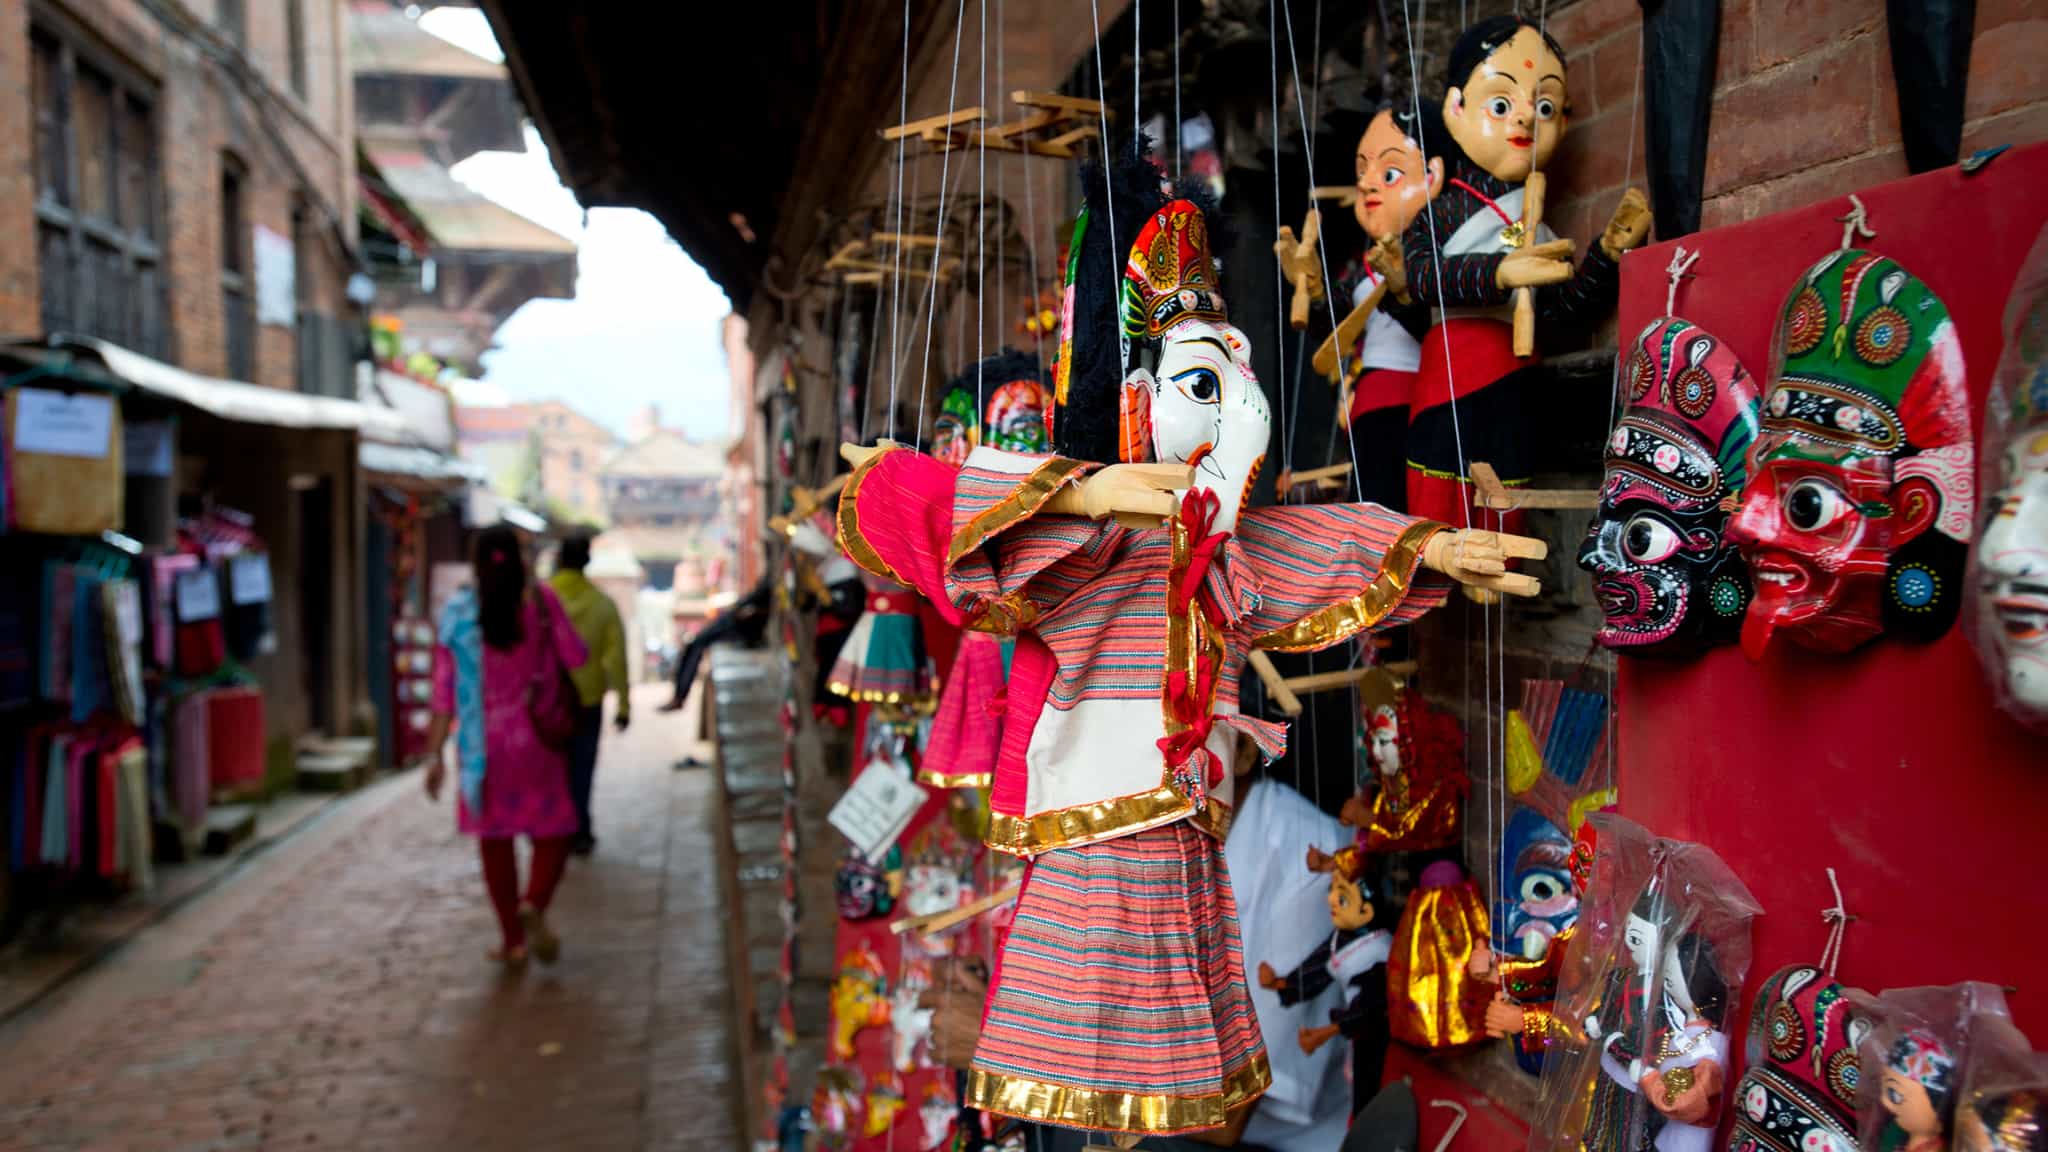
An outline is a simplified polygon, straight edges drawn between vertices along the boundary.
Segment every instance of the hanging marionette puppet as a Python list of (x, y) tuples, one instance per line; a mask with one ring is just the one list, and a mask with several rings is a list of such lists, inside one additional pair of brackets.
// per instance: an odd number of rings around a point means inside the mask
[[(940, 696), (919, 778), (922, 783), (940, 787), (988, 787), (1000, 745), (1012, 640), (983, 632), (963, 631), (948, 678)], [(1045, 425), (1047, 394), (1039, 364), (1028, 354), (1009, 348), (967, 369), (953, 383), (947, 398), (950, 407), (955, 395), (963, 395), (970, 413), (977, 393), (987, 394), (986, 420), (974, 419), (972, 441), (1013, 453), (1044, 453), (1050, 444)], [(957, 461), (936, 449), (934, 454), (956, 466), (964, 464), (969, 448), (961, 446)]]
[(1472, 978), (1498, 986), (1483, 1015), (1486, 1034), (1494, 1038), (1512, 1038), (1523, 1067), (1536, 1070), (1554, 1032), (1556, 998), (1561, 971), (1576, 931), (1578, 903), (1590, 878), (1598, 834), (1594, 822), (1582, 822), (1572, 842), (1566, 867), (1573, 911), (1572, 920), (1556, 930), (1536, 956), (1505, 956), (1494, 953), (1489, 943), (1474, 949), (1467, 968)]
[(1731, 508), (1746, 479), (1747, 453), (1758, 432), (1758, 389), (1727, 344), (1692, 323), (1668, 315), (1652, 322), (1628, 345), (1620, 382), (1627, 406), (1608, 443), (1600, 507), (1579, 553), (1579, 566), (1593, 574), (1604, 618), (1598, 641), (1619, 653), (1686, 654), (1736, 640), (1751, 596), (1749, 573), (1726, 530)]
[(1780, 320), (1776, 360), (1739, 510), (1728, 530), (1752, 570), (1756, 590), (1741, 631), (1744, 653), (1757, 660), (1777, 633), (1818, 652), (1845, 653), (1884, 632), (1929, 641), (1946, 631), (1958, 612), (1974, 507), (1974, 457), (1960, 343), (1946, 307), (1927, 285), (1885, 256), (1845, 247), (1812, 266), (1795, 285)]
[[(1085, 456), (1033, 457), (980, 448), (958, 474), (912, 452), (849, 449), (859, 463), (841, 506), (841, 543), (862, 566), (909, 581), (974, 628), (1020, 632), (1008, 696), (1013, 701), (991, 799), (991, 846), (1032, 858), (970, 1076), (970, 1103), (994, 1113), (1130, 1134), (1216, 1128), (1263, 1090), (1270, 1077), (1246, 988), (1221, 840), (1230, 814), (1230, 772), (1241, 736), (1272, 757), (1283, 748), (1283, 729), (1237, 712), (1241, 660), (1254, 646), (1309, 651), (1412, 618), (1441, 602), (1449, 584), (1419, 568), (1491, 588), (1526, 591), (1530, 582), (1504, 573), (1507, 557), (1541, 554), (1541, 542), (1450, 529), (1362, 504), (1243, 509), (1271, 436), (1265, 396), (1250, 372), (1247, 338), (1225, 322), (1199, 207), (1163, 195), (1155, 169), (1137, 159), (1117, 171), (1114, 203), (1095, 179), (1076, 246), (1083, 290), (1068, 291), (1055, 436), (1111, 454), (1171, 463), (1100, 468)], [(1143, 1037), (1144, 1059), (1125, 1056)]]
[[(1419, 337), (1428, 327), (1428, 308), (1414, 303), (1408, 291), (1400, 244), (1403, 233), (1443, 186), (1443, 159), (1423, 160), (1420, 139), (1443, 139), (1434, 109), (1383, 106), (1372, 118), (1356, 149), (1356, 218), (1370, 245), (1357, 262), (1340, 276), (1339, 287), (1356, 309), (1370, 307), (1352, 344), (1344, 339), (1360, 321), (1350, 316), (1333, 337), (1341, 380), (1338, 419), (1350, 435), (1359, 498), (1395, 509), (1406, 508), (1406, 436), (1410, 398), (1422, 355)], [(1434, 128), (1418, 128), (1417, 113)]]
[[(1443, 189), (1404, 233), (1402, 245), (1409, 292), (1419, 301), (1440, 310), (1438, 327), (1425, 336), (1408, 429), (1408, 512), (1460, 524), (1470, 519), (1466, 461), (1487, 461), (1510, 487), (1528, 479), (1527, 390), (1537, 366), (1532, 332), (1540, 326), (1550, 340), (1591, 329), (1617, 302), (1619, 257), (1646, 238), (1650, 212), (1640, 191), (1628, 189), (1599, 239), (1575, 270), (1567, 263), (1573, 246), (1540, 223), (1542, 173), (1567, 130), (1570, 109), (1563, 50), (1532, 22), (1507, 14), (1477, 23), (1463, 33), (1450, 53), (1443, 106), (1444, 138), (1422, 140), (1424, 155), (1445, 162)], [(1513, 531), (1520, 515), (1510, 512), (1504, 522)]]
[(1355, 990), (1343, 1007), (1331, 1010), (1329, 1023), (1301, 1028), (1298, 1041), (1304, 1053), (1312, 1054), (1340, 1035), (1352, 1042), (1353, 1113), (1370, 1100), (1381, 1080), (1389, 1036), (1386, 976), (1383, 969), (1391, 953), (1392, 937), (1386, 930), (1369, 930), (1376, 910), (1362, 883), (1366, 860), (1356, 849), (1346, 849), (1333, 856), (1328, 897), (1333, 933), (1283, 976), (1262, 960), (1256, 972), (1261, 986), (1275, 991), (1282, 1005), (1289, 1008), (1320, 996), (1332, 983), (1341, 982)]
[[(1393, 704), (1373, 706), (1366, 717), (1367, 754), (1375, 775), (1341, 806), (1340, 821), (1356, 830), (1356, 847), (1367, 855), (1395, 852), (1430, 852), (1456, 846), (1460, 842), (1462, 805), (1469, 791), (1469, 780), (1463, 770), (1464, 737), (1455, 716), (1430, 704), (1412, 684), (1401, 689)], [(1311, 847), (1309, 858), (1311, 870), (1322, 871), (1330, 858)]]

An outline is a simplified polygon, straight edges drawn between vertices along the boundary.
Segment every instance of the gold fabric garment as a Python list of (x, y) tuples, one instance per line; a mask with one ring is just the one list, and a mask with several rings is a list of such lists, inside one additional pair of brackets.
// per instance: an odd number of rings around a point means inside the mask
[(1420, 1048), (1447, 1048), (1484, 1040), (1484, 1016), (1493, 986), (1471, 978), (1466, 967), (1475, 947), (1489, 938), (1488, 917), (1477, 886), (1466, 880), (1442, 887), (1419, 889), (1413, 894), (1398, 925), (1387, 969), (1390, 1030), (1394, 1039)]

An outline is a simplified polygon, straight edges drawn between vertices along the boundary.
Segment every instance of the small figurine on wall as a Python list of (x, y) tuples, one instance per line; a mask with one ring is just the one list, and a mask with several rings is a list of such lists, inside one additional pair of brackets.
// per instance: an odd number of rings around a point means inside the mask
[(1927, 285), (1890, 259), (1871, 252), (1844, 248), (1815, 263), (1796, 283), (1780, 318), (1775, 364), (1739, 510), (1728, 531), (1750, 566), (1756, 590), (1742, 629), (1742, 650), (1756, 660), (1781, 633), (1803, 647), (1832, 654), (1849, 651), (1885, 632), (1925, 641), (1945, 633), (1959, 610), (1974, 510), (1975, 466), (1961, 346), (1947, 308)]
[(1900, 1035), (1888, 1050), (1880, 1088), (1880, 1104), (1888, 1118), (1880, 1132), (1877, 1152), (1946, 1152), (1957, 1060), (1941, 1040), (1928, 1031), (1913, 1028)]
[(890, 1003), (887, 995), (886, 980), (881, 962), (864, 944), (845, 955), (831, 990), (832, 1033), (831, 1052), (833, 1060), (848, 1061), (855, 1057), (855, 1039), (860, 1031), (889, 1024), (890, 1018)]

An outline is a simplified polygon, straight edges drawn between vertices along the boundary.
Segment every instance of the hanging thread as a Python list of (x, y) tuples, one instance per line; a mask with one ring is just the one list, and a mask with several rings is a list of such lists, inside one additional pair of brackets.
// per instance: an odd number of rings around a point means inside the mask
[(1841, 953), (1847, 923), (1857, 918), (1847, 912), (1835, 869), (1829, 867), (1825, 869), (1834, 898), (1834, 905), (1822, 911), (1822, 920), (1830, 927), (1829, 938), (1821, 959), (1821, 964), (1830, 979), (1834, 978)]

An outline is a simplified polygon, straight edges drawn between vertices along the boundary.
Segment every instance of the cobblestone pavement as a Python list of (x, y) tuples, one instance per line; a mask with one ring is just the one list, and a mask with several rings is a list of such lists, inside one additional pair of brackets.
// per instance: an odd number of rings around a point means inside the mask
[(646, 686), (636, 698), (636, 723), (623, 738), (608, 733), (597, 780), (598, 855), (571, 864), (551, 918), (566, 942), (562, 964), (508, 975), (483, 957), (496, 938), (472, 842), (456, 834), (448, 797), (430, 806), (414, 774), (387, 780), (344, 803), (0, 1033), (0, 1150), (401, 1149), (737, 1149), (728, 956), (715, 859), (717, 791), (709, 769), (673, 770), (694, 744), (694, 707), (679, 715), (656, 715), (664, 689)]

